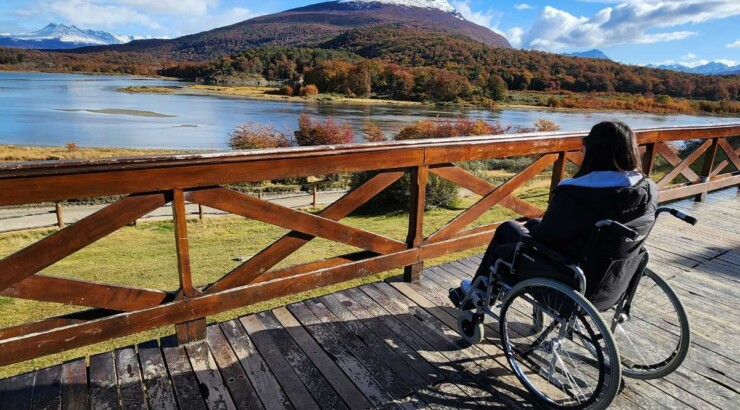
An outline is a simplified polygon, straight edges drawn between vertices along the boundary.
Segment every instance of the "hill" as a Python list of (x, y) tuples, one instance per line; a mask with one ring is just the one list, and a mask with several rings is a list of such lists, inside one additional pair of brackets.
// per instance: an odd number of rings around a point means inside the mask
[[(387, 25), (421, 29), (432, 32), (462, 35), (495, 47), (511, 47), (506, 39), (490, 30), (466, 20), (457, 13), (435, 7), (441, 3), (449, 4), (443, 0), (414, 0), (413, 5), (399, 5), (392, 0), (374, 1), (331, 1), (298, 8), (279, 13), (258, 17), (229, 26), (170, 40), (151, 40), (135, 41), (122, 45), (99, 47), (88, 47), (74, 50), (75, 53), (124, 52), (154, 54), (157, 58), (178, 61), (205, 61), (239, 52), (248, 48), (270, 46), (312, 46), (331, 39), (338, 35), (353, 29)], [(423, 7), (427, 3), (433, 7)]]
[(596, 49), (581, 52), (565, 53), (562, 55), (568, 56), (585, 58), (589, 58), (607, 60), (611, 60), (607, 55), (600, 50)]

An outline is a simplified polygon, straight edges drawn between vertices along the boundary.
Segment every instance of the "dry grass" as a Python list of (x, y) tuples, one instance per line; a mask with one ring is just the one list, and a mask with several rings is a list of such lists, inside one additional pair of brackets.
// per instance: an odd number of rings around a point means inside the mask
[[(175, 290), (178, 286), (173, 225), (169, 222), (146, 222), (124, 228), (48, 268), (43, 272), (49, 275), (168, 290)], [(251, 256), (284, 234), (285, 230), (259, 222), (231, 216), (209, 218), (202, 222), (192, 221), (188, 224), (194, 282), (201, 285), (213, 282), (240, 263), (233, 258)], [(173, 327), (169, 326), (33, 360), (0, 369), (0, 378), (37, 368), (45, 367), (70, 359), (102, 352), (172, 334)], [(0, 297), (0, 328), (80, 310), (75, 306), (45, 303)], [(312, 291), (252, 305), (247, 300), (242, 308), (209, 317), (210, 322), (220, 321), (325, 294), (398, 275), (399, 269)], [(409, 215), (403, 211), (388, 214), (369, 216), (353, 216), (343, 219), (343, 223), (400, 240), (405, 240)], [(356, 250), (352, 247), (324, 240), (317, 239), (305, 246), (278, 266), (287, 266), (330, 257)], [(52, 233), (52, 229), (0, 234), (0, 259)], [(462, 200), (458, 209), (434, 209), (425, 213), (425, 235), (431, 234), (480, 198), (471, 197)], [(517, 215), (501, 207), (495, 207), (480, 218), (473, 226), (509, 219)], [(521, 191), (521, 197), (543, 208), (547, 198), (547, 190), (538, 188)], [(429, 261), (427, 266), (446, 262), (483, 251), (475, 249)]]
[(0, 145), (0, 163), (17, 162), (58, 160), (103, 158), (127, 156), (151, 155), (177, 153), (183, 153), (186, 151), (168, 150), (136, 149), (112, 148), (77, 148), (72, 141), (64, 147), (21, 146), (17, 145)]

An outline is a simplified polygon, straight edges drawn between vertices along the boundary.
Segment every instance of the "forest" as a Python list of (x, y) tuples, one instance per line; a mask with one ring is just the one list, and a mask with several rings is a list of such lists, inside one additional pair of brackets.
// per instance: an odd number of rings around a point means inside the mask
[(111, 51), (81, 54), (0, 49), (0, 69), (159, 75), (209, 83), (235, 83), (255, 76), (292, 87), (291, 94), (298, 94), (302, 85), (315, 85), (321, 93), (335, 93), (353, 97), (389, 99), (452, 104), (465, 103), (488, 106), (507, 99), (508, 91), (540, 92), (545, 96), (536, 104), (554, 107), (640, 110), (662, 112), (691, 112), (740, 113), (740, 76), (708, 76), (622, 64), (611, 61), (571, 57), (536, 51), (496, 48), (457, 34), (424, 31), (420, 29), (391, 25), (351, 30), (328, 41), (305, 47), (272, 46), (253, 48), (208, 62), (179, 62), (169, 61), (154, 54)]

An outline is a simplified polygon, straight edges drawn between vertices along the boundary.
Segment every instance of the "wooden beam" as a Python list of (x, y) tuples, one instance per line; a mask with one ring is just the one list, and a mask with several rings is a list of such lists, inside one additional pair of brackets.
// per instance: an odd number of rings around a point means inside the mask
[(645, 175), (649, 176), (652, 174), (655, 161), (656, 153), (656, 148), (659, 144), (654, 143), (650, 143), (645, 145), (645, 152), (642, 159), (642, 171)]
[[(316, 237), (295, 231), (291, 231), (280, 239), (261, 251), (256, 255), (233, 270), (216, 282), (204, 290), (208, 292), (215, 292), (238, 286), (245, 285), (254, 281), (263, 274)], [(330, 205), (318, 214), (322, 217), (337, 221), (347, 216), (403, 176), (406, 171), (390, 170), (377, 175)]]
[[(719, 146), (719, 139), (716, 138), (711, 140), (712, 142), (711, 146), (709, 147), (704, 155), (704, 158), (702, 168), (700, 175), (700, 182), (706, 182), (710, 179)], [(708, 191), (704, 191), (696, 195), (694, 199), (697, 202), (701, 202), (705, 201)]]
[(728, 159), (721, 161), (715, 168), (712, 172), (711, 177), (718, 175), (731, 163), (730, 159), (734, 159), (732, 162), (735, 166), (738, 171), (740, 171), (740, 148), (734, 150), (734, 156), (733, 154), (732, 148), (729, 144), (724, 141), (726, 143), (720, 142), (720, 146), (727, 155)]
[[(661, 143), (656, 145), (656, 152), (660, 155), (670, 164), (675, 167), (679, 166), (681, 164), (682, 160), (668, 145)], [(691, 183), (696, 183), (700, 181), (700, 177), (693, 170), (687, 166), (679, 172)]]
[[(184, 193), (182, 189), (174, 189), (173, 194), (172, 208), (177, 258), (177, 262), (181, 292), (180, 296), (183, 298), (190, 298), (200, 293), (193, 285), (190, 258), (186, 211)], [(206, 319), (204, 317), (189, 321), (176, 324), (176, 331), (177, 339), (179, 344), (185, 344), (205, 339), (206, 331)]]
[(287, 208), (233, 191), (221, 188), (214, 188), (188, 192), (188, 200), (214, 208), (288, 229), (292, 229), (308, 235), (320, 237), (382, 254), (386, 254), (406, 249), (406, 245), (402, 242), (388, 238), (366, 231), (344, 225), (330, 219)]
[(0, 292), (1, 296), (64, 304), (84, 306), (123, 311), (131, 311), (155, 306), (173, 300), (173, 295), (164, 291), (122, 286), (41, 275), (33, 275)]
[(555, 189), (565, 177), (566, 168), (567, 162), (567, 152), (562, 152), (558, 154), (557, 159), (553, 165), (553, 169), (550, 187), (549, 200), (552, 200), (553, 195)]
[(5, 258), (0, 261), (0, 292), (30, 276), (89, 245), (163, 205), (167, 202), (164, 193), (154, 193), (132, 195), (120, 200), (57, 232)]
[[(429, 169), (428, 167), (417, 167), (412, 169), (410, 178), (411, 180), (410, 189), (411, 199), (410, 197), (409, 224), (408, 233), (406, 242), (409, 250), (420, 246), (423, 241), (423, 225), (426, 193)], [(423, 267), (423, 261), (418, 262), (404, 267), (404, 280), (408, 282), (416, 282), (421, 278)]]
[(559, 154), (548, 154), (541, 157), (524, 170), (494, 190), (468, 209), (459, 215), (446, 225), (426, 239), (425, 243), (431, 243), (450, 238), (482, 215), (488, 210), (514, 191), (557, 160)]
[[(430, 172), (473, 192), (484, 197), (497, 188), (485, 180), (453, 164), (444, 164), (446, 165), (430, 168)], [(512, 194), (501, 200), (500, 205), (512, 210), (521, 215), (531, 218), (538, 218), (545, 212)]]
[(707, 140), (699, 147), (680, 163), (676, 165), (674, 169), (664, 176), (657, 184), (658, 188), (663, 188), (667, 186), (677, 176), (682, 173), (708, 149), (712, 144), (712, 140)]

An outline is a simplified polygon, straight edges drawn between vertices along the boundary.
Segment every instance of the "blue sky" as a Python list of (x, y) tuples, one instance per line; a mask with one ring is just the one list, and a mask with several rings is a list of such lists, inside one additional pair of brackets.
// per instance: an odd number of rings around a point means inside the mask
[[(569, 52), (598, 48), (615, 60), (635, 64), (664, 63), (682, 63), (693, 66), (710, 61), (722, 61), (731, 65), (740, 64), (740, 0), (619, 0), (543, 1), (450, 0), (451, 4), (470, 20), (504, 34), (517, 48), (538, 49), (554, 52)], [(102, 29), (113, 33), (147, 37), (176, 37), (238, 22), (256, 16), (314, 3), (319, 0), (40, 0), (3, 0), (0, 4), (0, 33), (18, 33), (38, 29), (50, 22), (75, 24), (82, 28)]]

